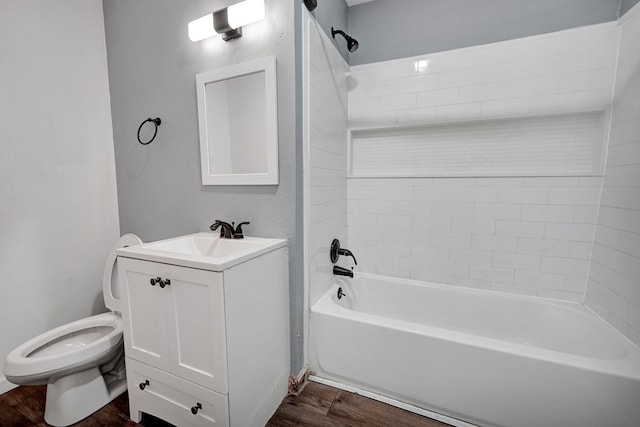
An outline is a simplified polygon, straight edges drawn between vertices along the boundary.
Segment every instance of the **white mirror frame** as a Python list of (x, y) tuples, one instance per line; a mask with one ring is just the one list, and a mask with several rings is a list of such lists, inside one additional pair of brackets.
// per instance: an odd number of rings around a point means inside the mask
[[(276, 64), (275, 57), (271, 56), (202, 73), (196, 75), (197, 97), (202, 180), (202, 185), (275, 185), (279, 184), (278, 161), (277, 103)], [(235, 78), (264, 71), (265, 82), (266, 120), (266, 131), (264, 136), (267, 147), (267, 171), (255, 173), (240, 173), (218, 174), (212, 173), (209, 162), (211, 149), (208, 143), (210, 134), (216, 131), (207, 123), (207, 109), (205, 93), (205, 85), (221, 81)]]

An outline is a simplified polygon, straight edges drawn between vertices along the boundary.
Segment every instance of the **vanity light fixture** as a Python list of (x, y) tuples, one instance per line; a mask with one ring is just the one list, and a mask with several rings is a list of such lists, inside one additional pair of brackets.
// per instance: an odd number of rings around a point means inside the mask
[(264, 0), (245, 0), (214, 12), (192, 21), (188, 25), (188, 30), (189, 38), (194, 42), (199, 41), (212, 36), (217, 33), (222, 34), (222, 38), (226, 41), (241, 37), (242, 33), (242, 26), (244, 26), (264, 19), (265, 15), (265, 9)]

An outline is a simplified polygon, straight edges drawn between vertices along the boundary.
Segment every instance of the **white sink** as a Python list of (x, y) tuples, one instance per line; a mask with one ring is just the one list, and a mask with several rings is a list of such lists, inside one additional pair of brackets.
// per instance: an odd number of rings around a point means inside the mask
[(127, 257), (216, 271), (221, 271), (260, 255), (286, 245), (286, 240), (254, 237), (246, 237), (242, 239), (224, 239), (219, 237), (218, 233), (208, 232), (197, 233), (115, 250), (118, 256)]

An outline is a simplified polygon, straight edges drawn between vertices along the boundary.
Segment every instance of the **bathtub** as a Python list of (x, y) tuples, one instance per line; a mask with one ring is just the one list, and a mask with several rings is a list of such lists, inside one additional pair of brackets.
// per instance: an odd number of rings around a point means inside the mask
[[(458, 420), (483, 426), (533, 427), (546, 426), (629, 426), (640, 427), (640, 349), (627, 340), (581, 305), (522, 296), (357, 273), (354, 279), (341, 279), (312, 306), (310, 317), (310, 360), (316, 377), (378, 395), (391, 401), (443, 415), (450, 421)], [(347, 295), (337, 299), (338, 287)]]

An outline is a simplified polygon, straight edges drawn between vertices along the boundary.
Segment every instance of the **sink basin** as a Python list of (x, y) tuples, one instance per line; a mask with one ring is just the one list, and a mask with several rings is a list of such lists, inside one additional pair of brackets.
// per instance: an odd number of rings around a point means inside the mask
[(115, 250), (117, 255), (127, 257), (217, 271), (221, 271), (254, 257), (286, 245), (286, 240), (254, 237), (246, 237), (242, 239), (222, 239), (217, 233), (203, 232)]

